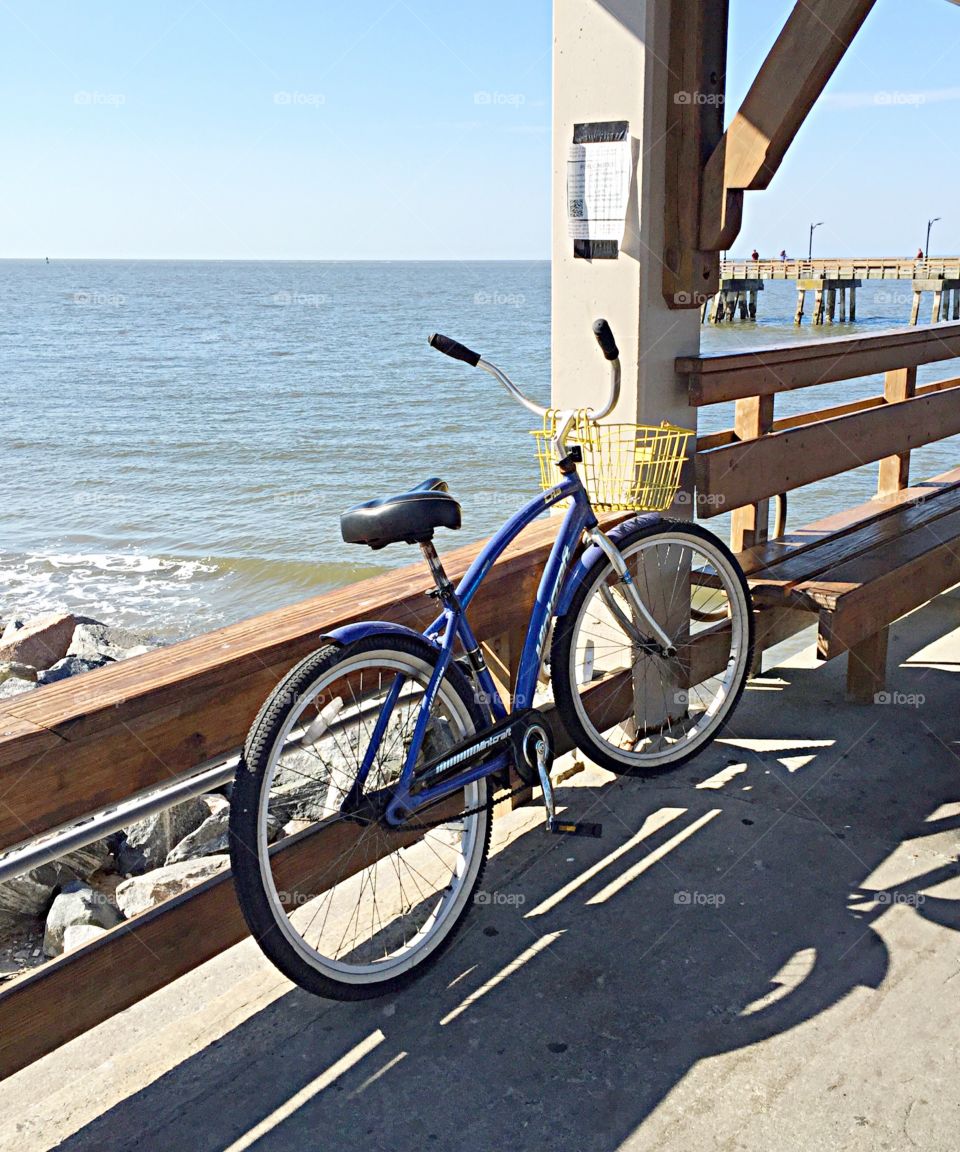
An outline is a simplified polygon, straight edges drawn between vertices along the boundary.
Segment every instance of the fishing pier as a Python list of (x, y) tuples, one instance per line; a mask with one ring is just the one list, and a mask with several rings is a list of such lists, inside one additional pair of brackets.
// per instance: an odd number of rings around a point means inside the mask
[(894, 258), (849, 258), (806, 260), (783, 259), (747, 261), (725, 260), (721, 263), (719, 288), (716, 294), (703, 298), (701, 316), (703, 323), (719, 324), (726, 321), (756, 319), (758, 310), (758, 296), (767, 281), (794, 281), (797, 287), (795, 323), (801, 324), (805, 315), (807, 294), (812, 291), (814, 299), (811, 320), (814, 325), (855, 322), (857, 318), (857, 291), (865, 280), (908, 281), (913, 295), (910, 323), (915, 326), (919, 322), (924, 293), (932, 294), (931, 324), (960, 319), (960, 257), (909, 260)]

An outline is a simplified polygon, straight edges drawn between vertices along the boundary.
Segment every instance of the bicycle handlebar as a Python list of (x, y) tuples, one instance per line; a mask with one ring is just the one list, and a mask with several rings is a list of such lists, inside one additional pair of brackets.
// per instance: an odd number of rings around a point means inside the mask
[(428, 339), (430, 346), (453, 358), (467, 363), (472, 367), (476, 367), (481, 359), (480, 355), (454, 340), (439, 333), (433, 332)]
[[(479, 367), (491, 374), (515, 399), (530, 411), (541, 417), (546, 415), (547, 409), (526, 397), (502, 370), (465, 346), (450, 338), (438, 333), (432, 333), (428, 339), (430, 346), (451, 357), (462, 361), (473, 367)], [(619, 397), (620, 379), (619, 352), (612, 332), (606, 319), (598, 319), (593, 326), (593, 332), (604, 355), (611, 365), (611, 378), (610, 391), (607, 404), (598, 412), (591, 412), (592, 419), (600, 420), (613, 409)]]
[(619, 359), (619, 352), (612, 332), (606, 319), (597, 319), (593, 325), (593, 331), (601, 350), (608, 361), (613, 361)]

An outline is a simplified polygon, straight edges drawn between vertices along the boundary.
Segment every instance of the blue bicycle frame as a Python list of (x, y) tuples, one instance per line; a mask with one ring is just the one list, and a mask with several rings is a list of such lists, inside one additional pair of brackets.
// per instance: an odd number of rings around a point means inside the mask
[[(454, 656), (458, 639), (466, 652), (476, 651), (478, 644), (464, 613), (492, 567), (511, 542), (547, 509), (568, 498), (572, 501), (563, 519), (540, 582), (523, 645), (513, 702), (503, 700), (486, 666), (476, 672), (479, 689), (487, 702), (491, 724), (532, 705), (545, 645), (552, 620), (572, 573), (571, 563), (583, 534), (597, 526), (596, 516), (576, 470), (518, 511), (487, 543), (456, 587), (457, 608), (446, 607), (423, 635), (437, 646), (438, 657), (424, 694), (409, 750), (386, 815), (387, 822), (399, 826), (416, 810), (432, 804), (472, 782), (506, 768), (510, 754), (506, 752), (411, 795), (414, 767), (420, 752), (437, 692)], [(362, 788), (383, 737), (405, 678), (398, 675), (382, 707), (355, 784)], [(388, 625), (372, 622), (360, 626), (365, 634), (396, 630)], [(341, 644), (353, 638), (354, 625), (333, 635)]]

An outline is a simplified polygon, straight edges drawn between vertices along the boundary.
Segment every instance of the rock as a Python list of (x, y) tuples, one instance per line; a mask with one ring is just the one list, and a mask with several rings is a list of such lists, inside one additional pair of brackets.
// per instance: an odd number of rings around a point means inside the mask
[(35, 682), (37, 678), (37, 669), (29, 665), (16, 662), (5, 662), (0, 664), (0, 682), (13, 678), (31, 682)]
[(42, 950), (46, 956), (51, 957), (60, 954), (64, 948), (64, 933), (69, 925), (93, 925), (106, 929), (118, 924), (122, 918), (117, 910), (105, 895), (78, 880), (65, 886), (63, 890), (55, 899), (47, 916)]
[[(166, 863), (171, 864), (227, 852), (229, 843), (229, 806), (225, 806), (207, 818), (200, 827), (187, 836), (176, 845), (167, 858)], [(268, 842), (273, 842), (280, 834), (282, 829), (279, 821), (271, 815), (268, 819)]]
[(200, 859), (184, 861), (160, 868), (144, 876), (137, 876), (124, 881), (117, 887), (116, 898), (123, 915), (128, 918), (135, 916), (161, 902), (177, 895), (228, 867), (229, 857), (225, 854)]
[(46, 669), (65, 657), (69, 648), (77, 622), (72, 614), (50, 612), (25, 621), (15, 619), (6, 627), (0, 639), (0, 662), (27, 664), (39, 669)]
[(63, 951), (70, 951), (92, 941), (105, 934), (106, 929), (94, 924), (71, 924), (66, 927), (63, 936)]
[(78, 881), (83, 867), (74, 867), (74, 857), (79, 864), (87, 850), (80, 850), (70, 856), (57, 861), (42, 865), (21, 875), (0, 883), (0, 923), (9, 924), (25, 919), (33, 919), (43, 916), (48, 910), (57, 894), (67, 885)]
[(185, 837), (197, 829), (210, 815), (209, 809), (200, 796), (192, 798), (131, 825), (126, 831), (126, 838), (118, 850), (117, 857), (119, 869), (126, 875), (139, 875), (163, 864), (174, 847)]
[(229, 800), (223, 795), (219, 793), (209, 793), (203, 795), (201, 798), (208, 808), (211, 816), (225, 809), (229, 808), (230, 804)]
[(82, 622), (77, 624), (67, 654), (91, 661), (120, 660), (151, 651), (147, 636), (130, 630), (94, 622)]
[(37, 672), (37, 683), (41, 686), (63, 680), (83, 672), (90, 671), (112, 662), (109, 658), (102, 657), (95, 661), (83, 659), (76, 656), (67, 656), (57, 662), (48, 669)]
[(59, 866), (70, 870), (82, 879), (86, 880), (95, 873), (112, 865), (112, 853), (109, 838), (103, 838), (64, 856), (57, 862)]
[(32, 690), (36, 688), (36, 684), (29, 681), (16, 678), (10, 678), (0, 683), (0, 700), (9, 699)]

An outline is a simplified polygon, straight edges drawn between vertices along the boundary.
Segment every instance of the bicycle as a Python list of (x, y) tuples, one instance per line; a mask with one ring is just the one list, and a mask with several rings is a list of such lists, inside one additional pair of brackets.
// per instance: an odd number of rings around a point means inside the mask
[[(726, 545), (697, 525), (662, 518), (676, 495), (688, 430), (600, 423), (617, 404), (620, 387), (619, 353), (607, 322), (598, 320), (593, 330), (612, 371), (608, 401), (599, 411), (550, 412), (526, 397), (499, 368), (450, 338), (433, 333), (433, 348), (492, 375), (513, 398), (545, 421), (537, 437), (543, 493), (523, 507), (486, 544), (455, 588), (433, 545), (436, 528), (459, 529), (462, 509), (436, 477), (404, 493), (358, 505), (341, 516), (343, 541), (378, 549), (400, 541), (419, 545), (433, 579), (439, 615), (423, 633), (376, 620), (336, 628), (280, 682), (262, 707), (245, 742), (231, 797), (230, 852), (237, 892), (247, 924), (264, 953), (289, 979), (316, 994), (351, 1001), (396, 990), (442, 953), (469, 909), (488, 854), (494, 785), (509, 791), (513, 767), (523, 787), (540, 784), (550, 833), (599, 836), (601, 826), (558, 817), (550, 777), (555, 741), (541, 674), (551, 630), (549, 666), (555, 712), (574, 745), (595, 762), (618, 773), (646, 773), (676, 766), (713, 740), (737, 704), (752, 662), (753, 628), (750, 594), (743, 574)], [(497, 558), (525, 527), (565, 500), (568, 504), (547, 561), (527, 628), (512, 700), (502, 700), (464, 613)], [(577, 466), (595, 488), (596, 507), (645, 510), (604, 533)]]

